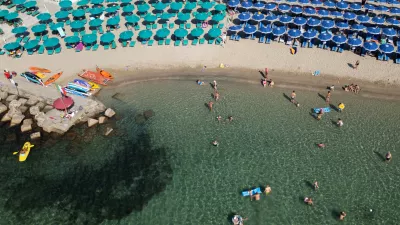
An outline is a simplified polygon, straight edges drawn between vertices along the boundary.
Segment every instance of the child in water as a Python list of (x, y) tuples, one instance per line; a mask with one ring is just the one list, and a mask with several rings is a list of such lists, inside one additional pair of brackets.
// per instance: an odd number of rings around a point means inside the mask
[(198, 85), (203, 85), (205, 83), (203, 81), (199, 80), (196, 81)]

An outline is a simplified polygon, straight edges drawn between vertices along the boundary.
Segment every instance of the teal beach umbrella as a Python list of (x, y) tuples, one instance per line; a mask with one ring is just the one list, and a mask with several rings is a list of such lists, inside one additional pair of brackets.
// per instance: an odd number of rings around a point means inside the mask
[(85, 24), (81, 21), (73, 21), (70, 25), (72, 29), (79, 29), (83, 28)]
[(38, 46), (39, 42), (38, 40), (34, 39), (29, 41), (24, 45), (24, 48), (29, 50), (34, 48)]
[(0, 17), (4, 17), (10, 12), (8, 10), (0, 10)]
[(157, 17), (155, 15), (147, 14), (144, 18), (145, 21), (149, 23), (154, 23), (157, 19)]
[(222, 14), (215, 14), (212, 18), (213, 21), (217, 21), (218, 22), (224, 19), (224, 15)]
[(219, 4), (214, 7), (216, 9), (214, 10), (221, 11), (225, 11), (226, 9), (226, 5), (222, 4)]
[(81, 17), (85, 16), (85, 10), (81, 9), (77, 9), (72, 11), (72, 16), (75, 17)]
[(117, 0), (106, 0), (107, 3), (117, 3), (119, 1)]
[(94, 19), (90, 21), (89, 22), (89, 26), (92, 27), (98, 27), (102, 24), (103, 20), (99, 19)]
[(36, 6), (37, 4), (37, 2), (35, 1), (29, 1), (24, 3), (24, 7), (28, 9)]
[(59, 2), (59, 6), (63, 9), (67, 9), (72, 7), (72, 2), (68, 0), (64, 0)]
[(201, 28), (196, 28), (192, 30), (191, 31), (190, 35), (197, 38), (198, 37), (200, 37), (204, 32), (205, 31)]
[(170, 33), (170, 30), (169, 30), (165, 28), (157, 30), (156, 35), (158, 37), (162, 39), (166, 38)]
[(115, 35), (113, 33), (109, 32), (108, 32), (104, 34), (100, 37), (100, 41), (103, 43), (109, 43), (113, 41), (115, 37)]
[(104, 10), (108, 13), (114, 13), (119, 9), (116, 7), (109, 7)]
[(77, 2), (77, 5), (80, 6), (84, 6), (88, 4), (90, 2), (87, 0), (81, 0)]
[(69, 14), (68, 11), (59, 11), (55, 13), (55, 17), (58, 19), (61, 19), (68, 18)]
[(197, 20), (202, 21), (206, 20), (208, 18), (208, 14), (206, 13), (198, 13), (195, 17)]
[(8, 21), (14, 20), (14, 19), (18, 18), (18, 13), (14, 12), (12, 12), (6, 15), (5, 16), (4, 18)]
[(213, 6), (214, 5), (210, 2), (203, 2), (205, 3), (201, 4), (202, 9), (208, 10), (212, 8)]
[(83, 43), (88, 44), (92, 44), (96, 42), (97, 40), (97, 35), (95, 34), (85, 34), (87, 35), (83, 35), (82, 40)]
[(186, 3), (184, 9), (187, 10), (191, 11), (192, 10), (195, 8), (196, 8), (196, 3), (192, 2), (188, 2), (190, 3)]
[(139, 33), (139, 37), (142, 39), (149, 39), (152, 35), (152, 31), (148, 30), (141, 30)]
[(59, 43), (59, 39), (58, 39), (54, 37), (50, 38), (49, 38), (43, 42), (43, 45), (47, 48), (52, 48), (56, 47)]
[(107, 25), (111, 26), (115, 26), (119, 24), (120, 20), (120, 18), (118, 17), (114, 17), (107, 20)]
[(208, 33), (209, 37), (213, 38), (213, 39), (221, 35), (221, 30), (217, 28), (213, 28), (209, 30)]
[(102, 4), (104, 1), (105, 0), (91, 0), (91, 4), (98, 5)]
[(167, 13), (163, 13), (160, 17), (160, 19), (164, 20), (168, 20), (173, 17), (173, 14)]
[(38, 24), (33, 26), (32, 26), (31, 30), (33, 31), (31, 32), (37, 33), (41, 33), (45, 31), (46, 29), (46, 25), (42, 24)]
[(121, 3), (126, 4), (130, 4), (132, 0), (121, 0)]
[(103, 13), (104, 9), (103, 11), (103, 8), (92, 8), (90, 11), (91, 14), (94, 15), (98, 15), (102, 13)]
[(59, 28), (63, 28), (64, 27), (64, 23), (58, 22), (60, 23), (52, 24), (50, 27), (50, 29), (53, 31), (55, 31)]
[(133, 32), (128, 30), (129, 31), (125, 31), (121, 33), (120, 32), (119, 39), (124, 40), (128, 40), (132, 38), (133, 34)]
[(20, 5), (24, 4), (25, 0), (12, 0), (12, 3), (16, 5)]
[(150, 8), (151, 7), (147, 4), (141, 4), (137, 6), (138, 11), (142, 13), (147, 12)]
[(175, 30), (174, 35), (179, 38), (184, 38), (188, 33), (189, 32), (185, 29), (180, 28), (180, 29)]
[(25, 33), (27, 31), (27, 27), (23, 26), (19, 26), (21, 27), (17, 27), (12, 29), (12, 33), (17, 34), (17, 35)]
[(133, 24), (138, 22), (140, 18), (139, 17), (135, 15), (133, 15), (125, 17), (125, 19), (128, 23), (132, 23)]
[(184, 5), (180, 2), (172, 2), (170, 5), (170, 9), (174, 11), (179, 11), (183, 6)]
[(166, 5), (164, 4), (165, 3), (159, 2), (154, 5), (154, 9), (158, 11), (163, 11), (166, 7)]
[(10, 42), (12, 43), (8, 43), (3, 46), (5, 50), (6, 49), (7, 51), (11, 51), (15, 50), (20, 47), (20, 44), (17, 42)]
[(178, 19), (182, 21), (186, 21), (190, 19), (190, 14), (186, 13), (179, 13), (178, 15)]
[(64, 41), (69, 44), (76, 43), (78, 43), (80, 40), (81, 39), (77, 36), (69, 36), (65, 38)]
[(38, 15), (37, 18), (38, 20), (43, 21), (47, 21), (51, 19), (51, 14), (49, 13), (42, 13)]
[(133, 12), (134, 8), (134, 6), (132, 5), (127, 5), (122, 8), (123, 12), (127, 13), (132, 12)]

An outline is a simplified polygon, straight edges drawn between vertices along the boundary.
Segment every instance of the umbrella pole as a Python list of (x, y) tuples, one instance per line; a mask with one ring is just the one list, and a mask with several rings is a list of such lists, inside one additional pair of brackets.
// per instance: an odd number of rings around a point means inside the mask
[[(63, 104), (65, 113), (65, 116), (68, 115), (67, 110), (67, 108), (63, 100), (64, 95), (60, 92), (62, 104)], [(57, 85), (56, 83), (56, 87), (57, 89)]]

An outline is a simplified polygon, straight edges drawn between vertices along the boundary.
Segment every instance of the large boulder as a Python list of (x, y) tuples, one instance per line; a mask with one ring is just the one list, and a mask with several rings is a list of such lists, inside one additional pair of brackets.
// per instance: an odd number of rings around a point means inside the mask
[(22, 103), (21, 104), (21, 105), (25, 105), (25, 104), (28, 100), (24, 98), (20, 98), (19, 100), (18, 98), (18, 102)]
[(116, 114), (114, 110), (110, 108), (108, 108), (105, 112), (105, 116), (109, 117), (110, 118), (114, 116)]
[(18, 98), (18, 96), (16, 95), (9, 95), (6, 99), (7, 102), (11, 102), (11, 101), (19, 99)]
[(32, 129), (32, 125), (30, 124), (22, 124), (21, 127), (21, 131), (22, 133), (25, 132), (33, 130)]
[(99, 124), (101, 124), (105, 123), (105, 122), (107, 118), (105, 116), (101, 116), (97, 119), (99, 120)]
[(38, 106), (37, 105), (35, 106), (31, 106), (29, 110), (29, 113), (34, 116), (37, 115), (40, 111)]
[(12, 117), (7, 113), (2, 117), (1, 122), (4, 122), (11, 121)]
[(31, 140), (33, 140), (41, 137), (41, 136), (40, 132), (34, 132), (36, 133), (32, 133), (30, 136)]
[(32, 106), (36, 104), (37, 104), (38, 100), (38, 98), (34, 96), (32, 96), (27, 100), (26, 105)]
[(95, 119), (91, 118), (89, 118), (88, 121), (88, 127), (91, 127), (99, 123), (99, 121)]
[(43, 112), (46, 113), (53, 109), (53, 106), (47, 105), (43, 108)]
[(47, 105), (43, 102), (39, 102), (35, 105), (40, 109), (38, 110), (41, 110)]
[(145, 118), (147, 120), (152, 117), (154, 116), (154, 111), (152, 110), (146, 110), (146, 112), (145, 110), (143, 114)]
[(20, 109), (18, 110), (22, 112), (20, 113), (25, 113), (28, 109), (28, 107), (26, 106), (21, 106), (17, 109)]
[(11, 102), (10, 100), (9, 107), (10, 108), (18, 108), (22, 105), (21, 102), (20, 102), (17, 100), (12, 100)]
[(5, 105), (0, 102), (0, 114), (1, 114), (7, 110), (7, 106)]
[(25, 117), (23, 114), (14, 114), (12, 117), (10, 127), (17, 125), (19, 125)]
[(0, 100), (4, 100), (8, 97), (8, 93), (4, 91), (0, 91)]
[(32, 125), (33, 124), (33, 120), (31, 119), (26, 119), (24, 120), (23, 121), (23, 125)]

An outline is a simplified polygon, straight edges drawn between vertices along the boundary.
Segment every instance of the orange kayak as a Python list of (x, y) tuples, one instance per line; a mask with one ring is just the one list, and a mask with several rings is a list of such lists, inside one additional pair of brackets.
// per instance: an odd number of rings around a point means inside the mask
[(47, 86), (51, 84), (57, 80), (63, 73), (64, 72), (60, 72), (56, 74), (55, 74), (48, 79), (44, 82), (44, 85)]
[(29, 69), (33, 72), (47, 73), (51, 73), (51, 71), (47, 69), (38, 67), (29, 67)]
[(105, 87), (110, 80), (103, 77), (100, 73), (86, 70), (85, 70), (81, 73), (77, 75), (79, 76), (86, 79), (91, 81), (97, 84), (104, 85)]
[(99, 68), (100, 67), (96, 67), (97, 72), (101, 74), (104, 78), (111, 80), (114, 79), (112, 75), (108, 72)]

